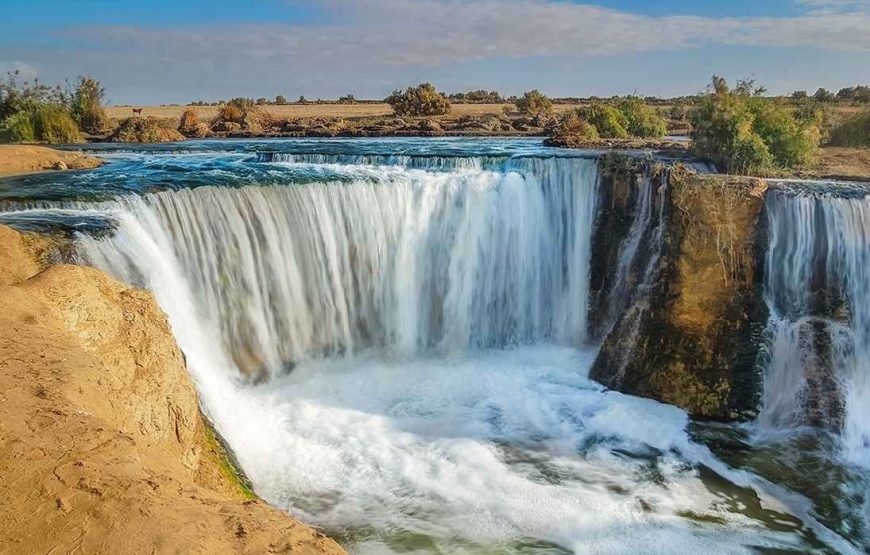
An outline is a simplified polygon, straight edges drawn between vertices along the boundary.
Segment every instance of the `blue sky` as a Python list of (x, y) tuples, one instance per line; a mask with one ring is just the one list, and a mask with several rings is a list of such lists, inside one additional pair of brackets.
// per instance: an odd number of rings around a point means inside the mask
[(776, 92), (825, 87), (832, 89), (870, 81), (870, 0), (670, 0), (652, 1), (630, 0), (569, 1), (561, 0), (198, 0), (187, 1), (57, 0), (3, 0), (0, 10), (0, 68), (13, 68), (51, 83), (89, 73), (102, 81), (115, 103), (165, 103), (244, 96), (333, 97), (349, 93), (368, 98), (383, 97), (393, 89), (428, 79), (447, 91), (487, 88), (511, 94), (535, 87), (555, 96), (609, 95), (630, 93), (672, 95), (701, 91), (714, 72), (731, 78), (754, 77)]

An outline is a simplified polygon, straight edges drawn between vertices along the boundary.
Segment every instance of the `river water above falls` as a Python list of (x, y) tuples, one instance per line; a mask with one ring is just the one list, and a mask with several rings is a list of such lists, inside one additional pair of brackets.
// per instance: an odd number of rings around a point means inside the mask
[[(863, 552), (870, 548), (867, 453), (870, 334), (870, 207), (863, 191), (814, 190), (781, 183), (767, 202), (767, 299), (771, 315), (759, 368), (765, 379), (758, 421), (742, 424), (696, 423), (676, 407), (607, 390), (587, 377), (602, 337), (591, 331), (590, 272), (599, 190), (599, 161), (593, 153), (554, 152), (530, 140), (403, 139), (371, 140), (203, 141), (172, 145), (94, 147), (109, 163), (94, 172), (34, 175), (0, 180), (0, 222), (28, 230), (62, 230), (74, 237), (74, 258), (153, 291), (167, 314), (208, 413), (263, 499), (332, 534), (353, 553), (699, 553)], [(638, 253), (661, 239), (661, 210), (650, 191), (639, 200), (609, 285), (608, 312), (618, 312), (644, 288), (627, 277)], [(837, 302), (817, 299), (815, 282), (823, 282)]]

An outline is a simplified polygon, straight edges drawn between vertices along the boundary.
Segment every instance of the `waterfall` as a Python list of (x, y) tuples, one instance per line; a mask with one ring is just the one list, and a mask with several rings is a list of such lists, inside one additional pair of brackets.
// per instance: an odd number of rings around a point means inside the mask
[(771, 190), (766, 205), (769, 233), (765, 290), (771, 313), (763, 408), (758, 420), (763, 427), (781, 428), (808, 424), (821, 426), (840, 433), (846, 457), (859, 465), (870, 463), (870, 345), (870, 197), (861, 195), (833, 195), (790, 190)]
[(450, 352), (550, 341), (578, 345), (585, 340), (590, 249), (597, 181), (596, 160), (530, 158), (511, 161), (510, 170), (490, 171), (463, 164), (449, 171), (435, 172), (394, 166), (377, 168), (350, 182), (315, 182), (283, 186), (203, 187), (125, 197), (113, 207), (120, 215), (115, 233), (96, 237), (81, 235), (79, 252), (85, 260), (132, 283), (152, 288), (156, 265), (134, 245), (136, 234), (163, 238), (161, 249), (172, 251), (202, 321), (215, 328), (224, 350), (244, 373), (259, 378), (283, 374), (301, 360), (316, 356), (348, 354), (372, 347), (403, 356), (427, 351)]

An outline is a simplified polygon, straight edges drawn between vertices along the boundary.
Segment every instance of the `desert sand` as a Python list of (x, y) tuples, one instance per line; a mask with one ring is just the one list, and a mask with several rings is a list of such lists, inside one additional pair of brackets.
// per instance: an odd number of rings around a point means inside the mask
[(0, 489), (0, 553), (263, 553), (336, 554), (344, 552), (335, 542), (253, 496), (228, 465), (227, 458), (200, 414), (196, 393), (166, 319), (149, 292), (128, 288), (95, 269), (68, 265), (44, 266), (45, 254), (52, 250), (51, 242), (0, 226)]

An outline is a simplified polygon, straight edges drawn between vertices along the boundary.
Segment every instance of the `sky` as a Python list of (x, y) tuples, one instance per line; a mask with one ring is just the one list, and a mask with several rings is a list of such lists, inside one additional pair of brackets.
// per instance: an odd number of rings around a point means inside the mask
[(870, 0), (237, 0), (0, 0), (0, 70), (16, 69), (25, 77), (51, 84), (89, 74), (104, 83), (110, 102), (118, 104), (158, 104), (245, 97), (332, 98), (351, 93), (358, 98), (383, 98), (393, 90), (428, 80), (447, 93), (487, 88), (509, 95), (536, 88), (551, 96), (610, 96), (616, 94), (672, 96), (702, 92), (714, 73), (731, 79), (754, 78), (775, 94), (870, 83)]

